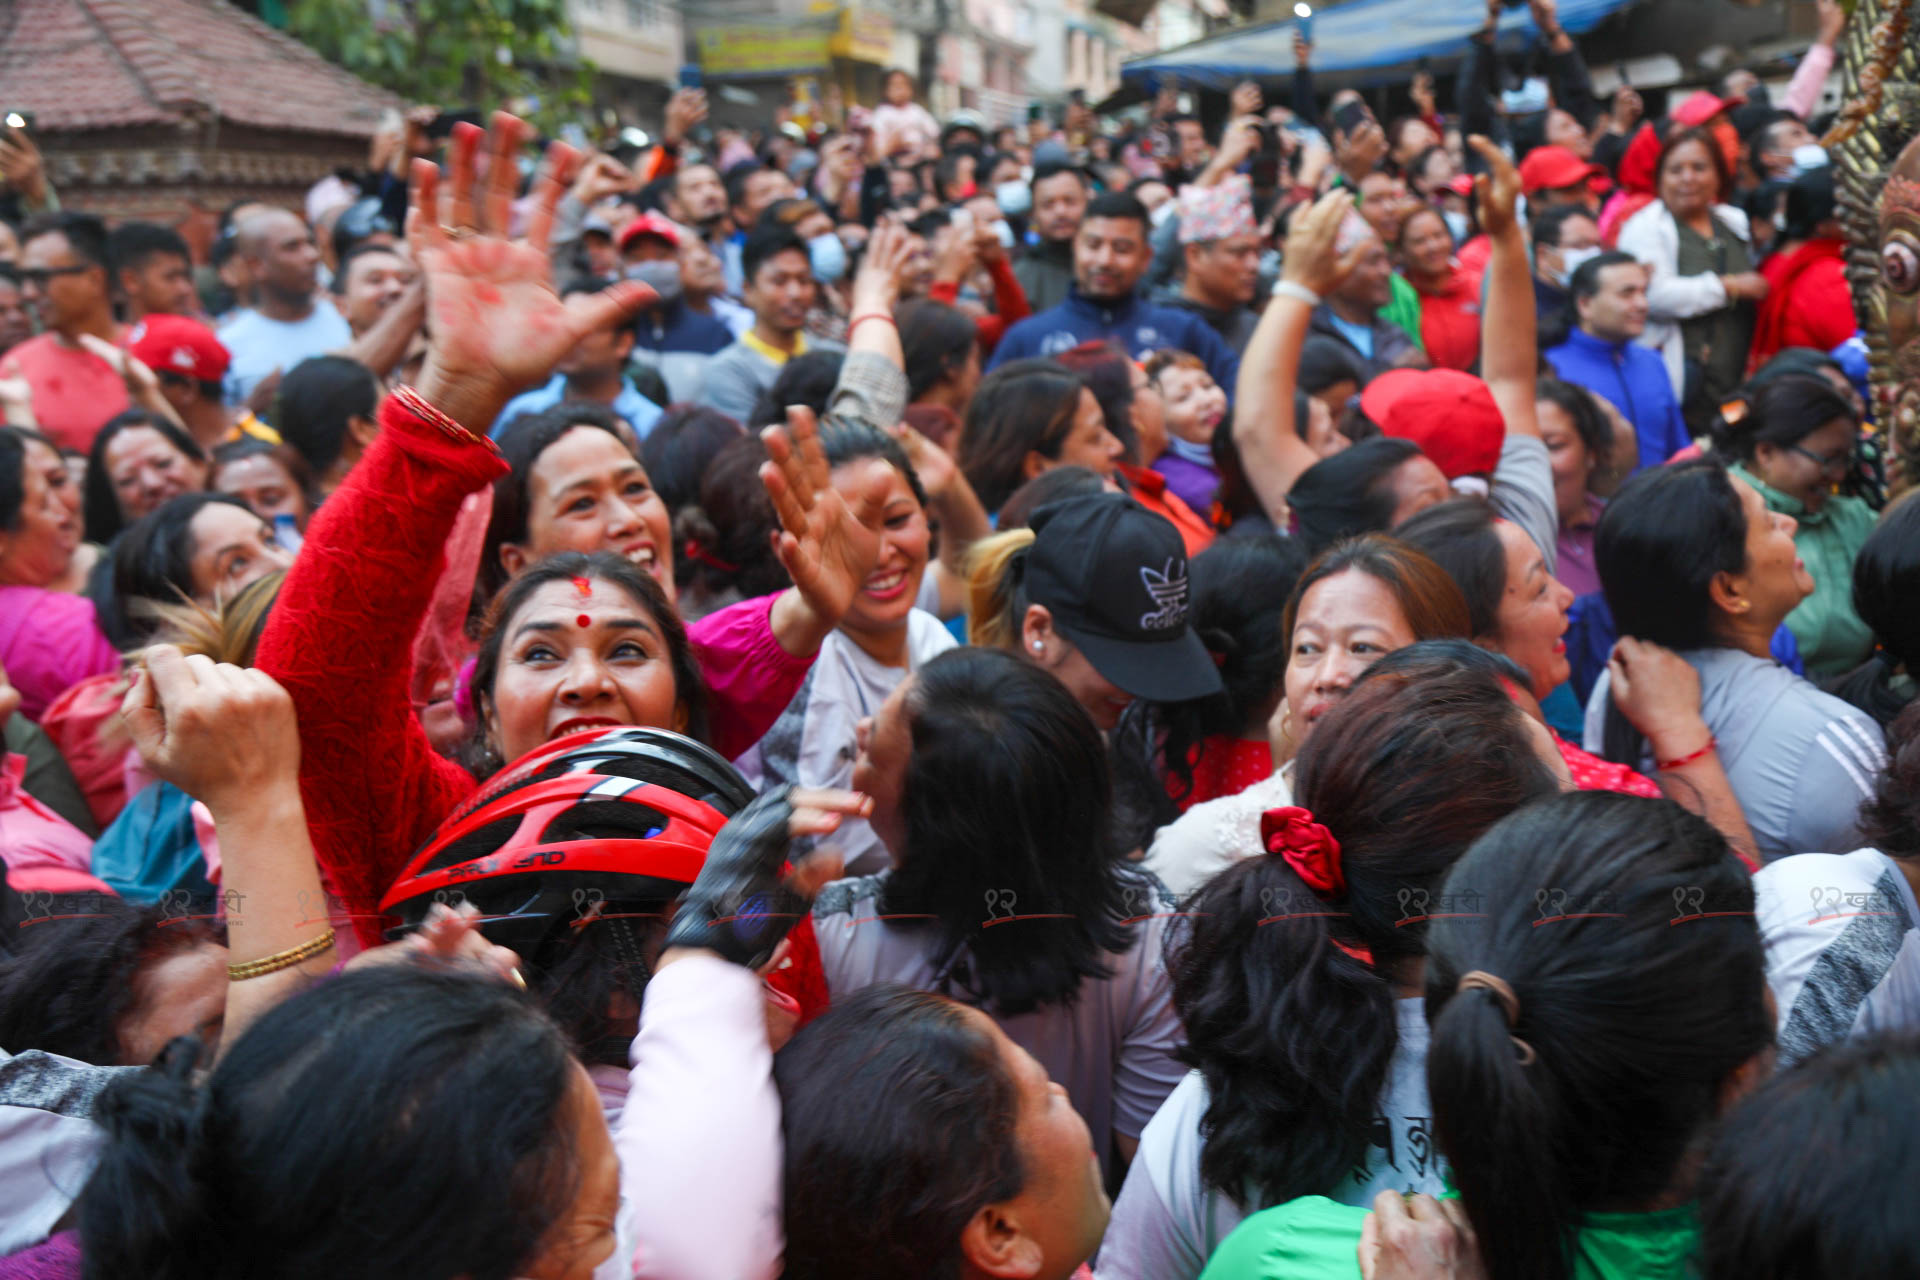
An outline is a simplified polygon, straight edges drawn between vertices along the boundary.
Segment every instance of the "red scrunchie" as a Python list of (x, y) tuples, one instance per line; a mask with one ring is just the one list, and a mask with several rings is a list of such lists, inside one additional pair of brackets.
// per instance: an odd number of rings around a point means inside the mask
[(1316, 821), (1309, 810), (1294, 805), (1265, 811), (1261, 819), (1261, 836), (1266, 851), (1283, 859), (1307, 885), (1324, 898), (1337, 897), (1345, 893), (1346, 885), (1342, 869), (1340, 844), (1327, 828)]

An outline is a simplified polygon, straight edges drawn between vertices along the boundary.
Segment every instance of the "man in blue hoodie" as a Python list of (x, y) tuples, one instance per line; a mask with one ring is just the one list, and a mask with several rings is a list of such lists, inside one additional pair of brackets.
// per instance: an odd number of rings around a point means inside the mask
[(1547, 350), (1545, 357), (1562, 380), (1594, 391), (1618, 408), (1636, 430), (1640, 467), (1657, 466), (1692, 443), (1661, 353), (1636, 341), (1645, 331), (1648, 317), (1647, 268), (1630, 254), (1614, 251), (1589, 259), (1574, 272), (1568, 285), (1578, 322), (1565, 343)]
[(1136, 197), (1123, 193), (1109, 193), (1090, 201), (1075, 238), (1073, 250), (1075, 284), (1066, 301), (1012, 325), (996, 348), (989, 369), (1020, 358), (1056, 356), (1086, 341), (1113, 341), (1138, 361), (1162, 347), (1183, 350), (1200, 357), (1217, 383), (1232, 397), (1239, 365), (1238, 356), (1202, 317), (1194, 313), (1148, 303), (1137, 290), (1152, 260), (1149, 214)]

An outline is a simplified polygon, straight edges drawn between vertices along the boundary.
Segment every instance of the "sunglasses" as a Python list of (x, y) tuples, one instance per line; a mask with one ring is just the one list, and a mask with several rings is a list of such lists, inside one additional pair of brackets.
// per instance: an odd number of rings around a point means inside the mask
[(1788, 447), (1787, 451), (1796, 454), (1817, 465), (1823, 473), (1845, 474), (1853, 469), (1859, 458), (1858, 451), (1850, 449), (1827, 455), (1816, 454), (1798, 445)]
[(22, 283), (32, 283), (35, 287), (44, 289), (51, 280), (56, 277), (81, 274), (95, 269), (87, 263), (53, 268), (19, 268), (16, 273)]

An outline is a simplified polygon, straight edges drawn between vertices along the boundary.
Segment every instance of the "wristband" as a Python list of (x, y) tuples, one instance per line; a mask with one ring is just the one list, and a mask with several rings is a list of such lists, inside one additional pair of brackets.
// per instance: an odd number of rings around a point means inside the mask
[(1293, 281), (1283, 280), (1274, 286), (1273, 297), (1289, 297), (1304, 303), (1310, 307), (1318, 307), (1322, 301), (1322, 297), (1306, 286)]
[(1680, 768), (1698, 761), (1716, 750), (1717, 740), (1712, 735), (1703, 747), (1688, 755), (1675, 759), (1655, 762), (1656, 771), (1668, 771)]
[(883, 312), (870, 312), (852, 318), (848, 327), (847, 333), (849, 340), (860, 323), (870, 320), (883, 320), (890, 325), (898, 326), (890, 314)]

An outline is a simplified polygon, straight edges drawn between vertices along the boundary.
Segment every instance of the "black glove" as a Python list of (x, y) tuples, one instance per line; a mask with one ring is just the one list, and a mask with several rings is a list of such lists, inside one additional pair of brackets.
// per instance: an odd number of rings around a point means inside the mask
[(781, 873), (790, 847), (791, 788), (783, 787), (759, 797), (726, 823), (713, 842), (701, 871), (679, 904), (666, 938), (666, 947), (703, 948), (750, 969), (760, 968), (808, 910), (808, 901), (783, 882)]

